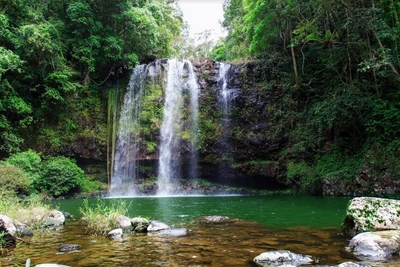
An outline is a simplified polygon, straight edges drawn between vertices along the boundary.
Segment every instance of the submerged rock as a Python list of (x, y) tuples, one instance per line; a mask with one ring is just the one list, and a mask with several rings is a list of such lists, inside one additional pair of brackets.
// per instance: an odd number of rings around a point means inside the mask
[(50, 263), (46, 264), (40, 264), (34, 266), (36, 267), (70, 267), (70, 266), (58, 264), (53, 263)]
[(1, 238), (6, 242), (2, 242), (2, 244), (0, 244), (0, 248), (5, 247), (13, 246), (16, 242), (16, 238), (17, 230), (12, 221), (10, 218), (4, 215), (0, 215), (0, 234), (5, 235)]
[(76, 244), (65, 244), (61, 245), (61, 246), (59, 250), (61, 252), (67, 252), (80, 250), (81, 246)]
[(239, 220), (237, 219), (233, 219), (226, 216), (206, 216), (198, 219), (198, 222), (204, 224), (214, 224), (227, 223), (231, 223), (236, 222)]
[(384, 260), (390, 258), (394, 255), (399, 253), (400, 249), (400, 229), (395, 231), (387, 231), (369, 232), (361, 233), (352, 238), (349, 244), (349, 249), (359, 258), (363, 260)]
[(183, 228), (179, 229), (168, 229), (162, 230), (155, 232), (149, 234), (153, 235), (170, 236), (175, 237), (186, 236), (187, 234), (187, 229)]
[(276, 250), (278, 251), (273, 251), (265, 252), (254, 258), (254, 262), (261, 266), (286, 266), (291, 265), (296, 266), (304, 264), (309, 264), (313, 262), (313, 261), (310, 256), (298, 254), (292, 252), (287, 250)]
[(394, 230), (400, 230), (400, 218), (399, 214), (400, 210), (400, 201), (398, 200), (368, 197), (359, 197), (351, 200), (348, 206), (342, 227), (344, 233), (350, 236), (354, 236), (359, 233), (371, 231)]
[(164, 223), (157, 221), (151, 221), (149, 226), (147, 227), (147, 231), (150, 232), (156, 232), (158, 231), (170, 229), (170, 227)]
[(370, 267), (370, 265), (361, 263), (347, 262), (343, 263), (342, 263), (337, 266), (338, 267)]

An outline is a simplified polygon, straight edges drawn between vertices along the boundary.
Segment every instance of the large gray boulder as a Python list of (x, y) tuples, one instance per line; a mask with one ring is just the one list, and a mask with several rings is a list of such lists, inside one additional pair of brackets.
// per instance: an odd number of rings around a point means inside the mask
[(0, 248), (8, 247), (11, 246), (15, 245), (16, 241), (17, 234), (17, 230), (12, 221), (10, 218), (4, 215), (0, 215), (0, 234), (4, 235), (2, 238), (3, 242), (0, 243)]
[(369, 232), (361, 233), (352, 238), (349, 244), (349, 248), (355, 255), (357, 257), (362, 260), (384, 260), (390, 258), (394, 255), (400, 253), (400, 230), (394, 230), (392, 231), (387, 231)]
[(400, 230), (400, 201), (398, 200), (378, 198), (368, 197), (360, 197), (350, 200), (342, 226), (343, 232), (350, 236), (354, 236), (359, 233), (371, 231), (394, 230)]
[(287, 250), (278, 250), (276, 251), (271, 251), (265, 252), (255, 257), (253, 261), (257, 264), (261, 266), (269, 267), (270, 266), (297, 266), (307, 264), (311, 264), (313, 261), (311, 257), (306, 255), (297, 254)]

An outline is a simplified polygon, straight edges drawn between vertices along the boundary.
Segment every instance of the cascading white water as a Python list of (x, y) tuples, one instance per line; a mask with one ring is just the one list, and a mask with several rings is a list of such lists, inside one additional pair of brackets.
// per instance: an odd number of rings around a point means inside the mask
[(190, 122), (191, 130), (191, 155), (190, 174), (190, 178), (198, 178), (198, 154), (197, 149), (198, 121), (198, 106), (199, 90), (193, 66), (190, 61), (185, 61), (188, 67), (188, 78), (187, 85), (190, 95), (191, 119), (191, 124)]
[(136, 163), (136, 159), (138, 151), (138, 140), (140, 129), (140, 119), (139, 119), (141, 107), (140, 102), (140, 98), (143, 93), (145, 87), (146, 69), (146, 65), (140, 65), (133, 70), (124, 98), (124, 102), (121, 108), (117, 141), (115, 148), (114, 166), (112, 174), (110, 189), (110, 194), (114, 196), (131, 195), (135, 195), (135, 187), (134, 183), (138, 172), (138, 167)]
[[(160, 132), (161, 136), (159, 162), (158, 183), (158, 188), (157, 195), (167, 196), (176, 192), (176, 178), (180, 177), (179, 159), (180, 155), (180, 148), (184, 114), (182, 110), (184, 106), (184, 101), (183, 92), (188, 91), (190, 95), (190, 135), (191, 143), (192, 161), (191, 165), (197, 165), (197, 157), (193, 157), (195, 154), (195, 143), (197, 140), (197, 127), (198, 105), (198, 88), (191, 62), (186, 60), (184, 61), (173, 59), (168, 61), (167, 72), (167, 78), (164, 95), (164, 107), (163, 120)], [(197, 169), (197, 166), (191, 166), (192, 169)]]
[(221, 83), (222, 81), (221, 90), (220, 92), (222, 97), (223, 112), (224, 118), (226, 117), (229, 111), (230, 105), (230, 101), (231, 95), (230, 97), (230, 92), (228, 89), (228, 76), (231, 65), (228, 63), (222, 63), (221, 61), (219, 68), (219, 78)]

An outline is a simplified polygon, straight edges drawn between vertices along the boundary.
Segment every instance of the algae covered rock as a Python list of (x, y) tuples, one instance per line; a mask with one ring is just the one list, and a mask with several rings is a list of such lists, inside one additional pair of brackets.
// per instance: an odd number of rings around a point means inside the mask
[(400, 201), (398, 200), (378, 198), (368, 197), (360, 197), (350, 200), (342, 226), (343, 231), (346, 235), (353, 236), (363, 232), (373, 231), (394, 230), (400, 230)]

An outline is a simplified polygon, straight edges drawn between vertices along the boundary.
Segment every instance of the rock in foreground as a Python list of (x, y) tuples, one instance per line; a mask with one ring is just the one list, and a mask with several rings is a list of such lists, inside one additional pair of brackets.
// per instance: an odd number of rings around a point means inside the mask
[(400, 229), (395, 231), (389, 231), (367, 232), (359, 234), (351, 239), (349, 246), (350, 250), (360, 259), (365, 260), (384, 260), (390, 258), (394, 255), (400, 253)]
[(342, 226), (344, 233), (350, 236), (354, 236), (363, 232), (390, 230), (400, 230), (400, 201), (396, 200), (379, 198), (365, 197), (359, 197), (351, 200), (347, 209), (345, 217)]
[(254, 258), (254, 262), (261, 266), (278, 266), (287, 265), (285, 266), (291, 265), (296, 266), (304, 264), (309, 264), (313, 262), (313, 261), (310, 256), (298, 254), (285, 250), (276, 250), (278, 251), (273, 251), (265, 252)]
[(3, 242), (0, 243), (0, 248), (13, 246), (16, 242), (16, 236), (17, 230), (12, 221), (10, 218), (4, 215), (0, 215), (0, 234), (3, 241)]

